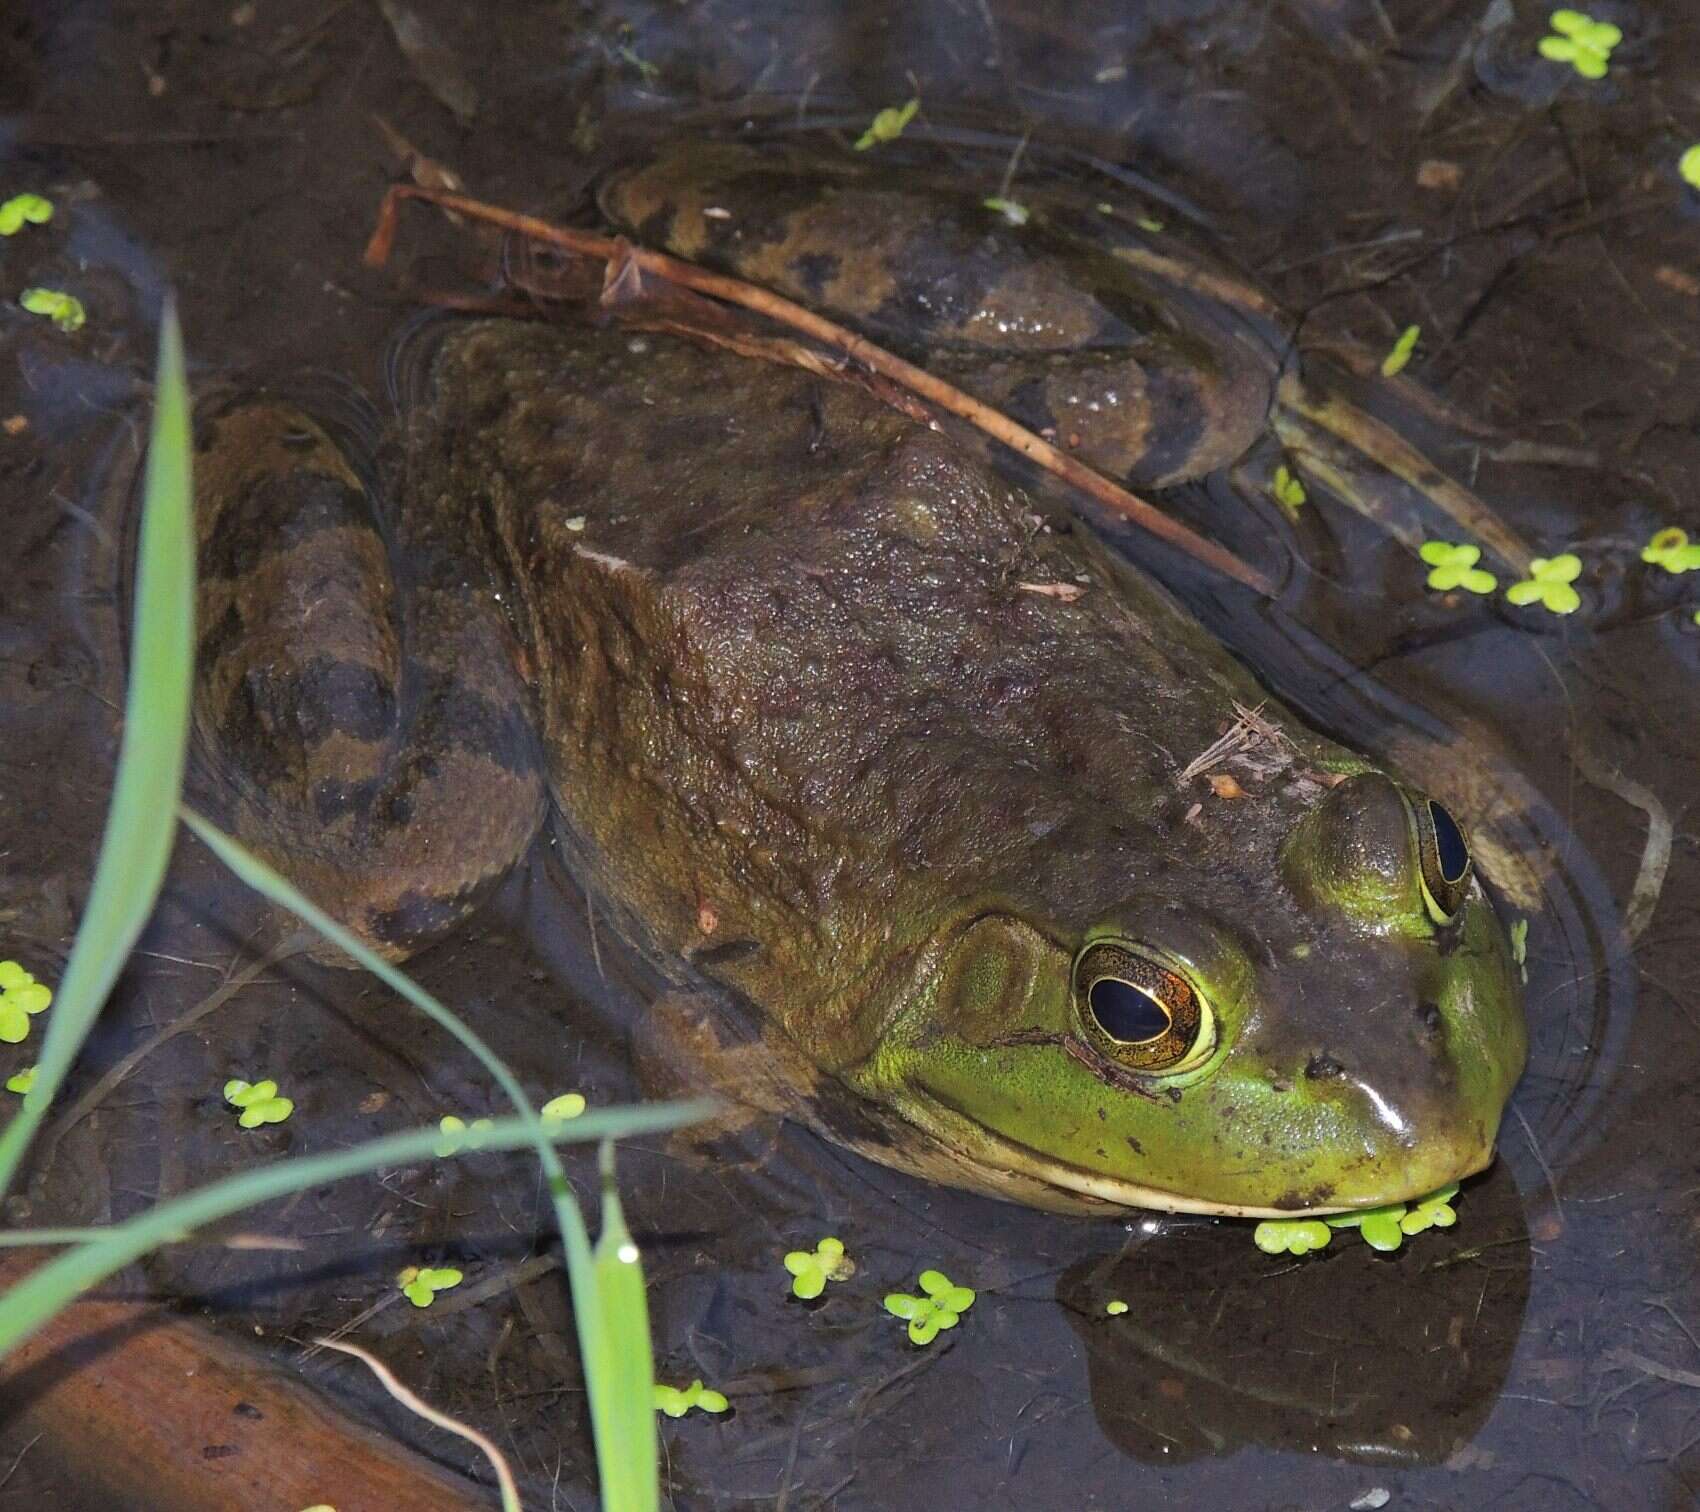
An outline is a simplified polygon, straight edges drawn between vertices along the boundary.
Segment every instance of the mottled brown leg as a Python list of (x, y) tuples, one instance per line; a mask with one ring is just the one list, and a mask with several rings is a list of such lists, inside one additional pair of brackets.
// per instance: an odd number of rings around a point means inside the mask
[(194, 718), (198, 756), (223, 801), (225, 823), (322, 906), (388, 957), (404, 958), (469, 914), (524, 851), (541, 821), (545, 798), (540, 752), (519, 647), (501, 606), (494, 569), (471, 548), (453, 555), (409, 522), (409, 499), (383, 532), (363, 484), (325, 429), (292, 404), (258, 401), (229, 408), (203, 423), (198, 451), (199, 647)]

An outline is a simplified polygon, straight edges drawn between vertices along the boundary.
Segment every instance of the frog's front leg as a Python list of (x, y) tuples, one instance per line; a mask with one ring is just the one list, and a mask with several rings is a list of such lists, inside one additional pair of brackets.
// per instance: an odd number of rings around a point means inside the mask
[(725, 1164), (728, 1147), (741, 1148), (746, 1154), (732, 1157), (738, 1164), (763, 1165), (784, 1119), (809, 1123), (810, 1105), (806, 1088), (819, 1075), (772, 1025), (752, 1026), (720, 992), (679, 990), (666, 992), (649, 1006), (631, 1036), (632, 1059), (645, 1098), (660, 1099), (711, 1093), (722, 1100), (716, 1115), (671, 1135), (668, 1148), (681, 1158)]
[(199, 589), (194, 729), (199, 766), (212, 780), (215, 802), (238, 836), (335, 917), (390, 959), (405, 957), (470, 913), (527, 847), (544, 813), (545, 784), (521, 649), (502, 610), (493, 566), (464, 545), (454, 554), (431, 521), (431, 504), (410, 500), (382, 530), (364, 482), (323, 426), (292, 404), (263, 399), (229, 407), (203, 420), (196, 462)]

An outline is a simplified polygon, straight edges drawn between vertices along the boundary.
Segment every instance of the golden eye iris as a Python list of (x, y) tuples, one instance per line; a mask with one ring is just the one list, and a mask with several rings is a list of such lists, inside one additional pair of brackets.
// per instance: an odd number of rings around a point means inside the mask
[(1461, 828), (1447, 809), (1436, 801), (1411, 794), (1409, 800), (1416, 828), (1421, 882), (1425, 906), (1436, 923), (1449, 924), (1457, 915), (1467, 895), (1473, 869), (1469, 846)]
[(1074, 1000), (1077, 1019), (1087, 1039), (1105, 1055), (1132, 1070), (1155, 1074), (1190, 1070), (1206, 1060), (1215, 1043), (1214, 1021), (1205, 1003), (1186, 977), (1136, 948), (1114, 941), (1102, 941), (1089, 945), (1077, 959), (1074, 974)]

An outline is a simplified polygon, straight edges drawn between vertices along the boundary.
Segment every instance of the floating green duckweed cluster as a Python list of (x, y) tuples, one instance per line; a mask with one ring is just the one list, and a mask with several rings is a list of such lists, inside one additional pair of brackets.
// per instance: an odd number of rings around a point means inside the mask
[(241, 1079), (231, 1079), (224, 1084), (223, 1093), (225, 1102), (240, 1110), (239, 1125), (245, 1129), (254, 1129), (263, 1125), (285, 1121), (293, 1113), (294, 1105), (291, 1099), (278, 1095), (278, 1083), (270, 1078), (253, 1084)]
[(1254, 1230), (1253, 1239), (1258, 1248), (1269, 1254), (1291, 1253), (1296, 1256), (1325, 1247), (1331, 1238), (1331, 1231), (1326, 1223), (1319, 1219), (1278, 1219), (1260, 1221)]
[(42, 1013), (52, 1002), (52, 991), (14, 960), (0, 961), (0, 1041), (13, 1044), (23, 1041), (28, 1036), (30, 1016)]
[(54, 211), (51, 202), (41, 196), (31, 193), (24, 193), (13, 196), (0, 204), (0, 237), (9, 237), (17, 233), (26, 224), (45, 224), (52, 219)]
[(1122, 1299), (1112, 1299), (1105, 1304), (1105, 1313), (1110, 1316), (1120, 1316), (1126, 1314), (1129, 1310), (1129, 1305)]
[(430, 1306), (436, 1293), (457, 1287), (464, 1278), (460, 1269), (452, 1267), (418, 1267), (408, 1266), (398, 1273), (397, 1282), (408, 1301), (418, 1309)]
[(1430, 540), (1423, 543), (1419, 549), (1419, 556), (1431, 569), (1426, 578), (1427, 587), (1444, 592), (1460, 588), (1475, 594), (1491, 594), (1498, 586), (1495, 576), (1477, 566), (1482, 550), (1474, 544)]
[(908, 1322), (908, 1334), (912, 1343), (923, 1346), (930, 1343), (938, 1333), (955, 1327), (961, 1315), (974, 1303), (976, 1293), (971, 1289), (953, 1284), (943, 1272), (930, 1268), (919, 1275), (918, 1282), (924, 1296), (896, 1293), (886, 1295), (882, 1304), (889, 1313)]
[[(1571, 551), (1548, 558), (1534, 558), (1530, 563), (1530, 575), (1509, 585), (1505, 596), (1512, 605), (1524, 607), (1537, 604), (1554, 614), (1567, 615), (1581, 607), (1581, 596), (1573, 585), (1582, 572), (1582, 559)], [(1497, 578), (1477, 566), (1481, 548), (1472, 544), (1433, 540), (1422, 543), (1418, 554), (1430, 568), (1426, 578), (1427, 587), (1444, 592), (1459, 588), (1478, 594), (1491, 593), (1497, 586)], [(1700, 543), (1692, 543), (1685, 529), (1672, 526), (1659, 529), (1640, 550), (1641, 561), (1675, 575), (1700, 570)]]
[(28, 312), (50, 318), (57, 329), (67, 333), (76, 331), (85, 324), (86, 314), (81, 302), (73, 295), (36, 286), (24, 290), (19, 297), (19, 305)]
[(829, 1235), (819, 1241), (814, 1251), (792, 1251), (784, 1255), (783, 1264), (793, 1278), (791, 1289), (794, 1296), (804, 1300), (811, 1300), (821, 1295), (828, 1281), (841, 1281), (854, 1274), (854, 1264), (846, 1257), (842, 1241)]
[(1686, 531), (1678, 527), (1668, 527), (1657, 531), (1640, 553), (1643, 562), (1663, 568), (1666, 572), (1677, 575), (1700, 568), (1700, 544), (1691, 544)]
[(901, 136), (919, 109), (919, 98), (912, 98), (901, 106), (883, 109), (876, 114), (870, 125), (853, 145), (855, 150), (864, 151), (882, 143), (894, 140)]
[(36, 1075), (36, 1069), (32, 1066), (23, 1069), (15, 1073), (4, 1082), (5, 1090), (21, 1095), (28, 1093), (33, 1087)]
[(728, 1399), (721, 1392), (705, 1387), (699, 1377), (682, 1389), (657, 1382), (654, 1386), (653, 1397), (655, 1409), (675, 1419), (683, 1416), (694, 1407), (704, 1412), (716, 1414), (727, 1412), (729, 1405)]
[(446, 1158), (459, 1152), (462, 1148), (477, 1149), (481, 1145), (485, 1133), (492, 1125), (490, 1118), (476, 1118), (469, 1124), (456, 1115), (446, 1115), (438, 1121), (441, 1138), (435, 1148), (435, 1153), (441, 1158)]
[(1688, 148), (1680, 157), (1678, 163), (1678, 171), (1683, 180), (1692, 187), (1700, 190), (1700, 143), (1696, 143)]
[(1306, 502), (1308, 496), (1301, 480), (1296, 477), (1285, 464), (1276, 467), (1272, 484), (1272, 494), (1280, 504), (1290, 510), (1295, 510)]
[(1269, 1254), (1291, 1253), (1298, 1256), (1327, 1246), (1335, 1229), (1357, 1228), (1365, 1242), (1378, 1251), (1389, 1252), (1399, 1249), (1406, 1238), (1432, 1228), (1449, 1228), (1457, 1222), (1456, 1209), (1450, 1204), (1459, 1189), (1454, 1182), (1410, 1205), (1402, 1203), (1321, 1218), (1269, 1220), (1258, 1223), (1253, 1238), (1258, 1248)]
[(1507, 589), (1506, 598), (1513, 605), (1523, 607), (1538, 603), (1552, 613), (1562, 615), (1570, 614), (1580, 607), (1581, 597), (1572, 585), (1581, 572), (1581, 559), (1573, 553), (1564, 553), (1552, 558), (1534, 558), (1530, 564), (1530, 577), (1514, 583)]
[(1540, 55), (1550, 60), (1569, 63), (1584, 79), (1597, 80), (1606, 77), (1611, 53), (1624, 38), (1620, 28), (1608, 22), (1596, 21), (1585, 13), (1570, 9), (1560, 9), (1551, 13), (1549, 20), (1554, 32), (1539, 42)]
[(1398, 375), (1408, 365), (1420, 336), (1420, 326), (1412, 323), (1403, 330), (1381, 365), (1381, 374), (1390, 378)]

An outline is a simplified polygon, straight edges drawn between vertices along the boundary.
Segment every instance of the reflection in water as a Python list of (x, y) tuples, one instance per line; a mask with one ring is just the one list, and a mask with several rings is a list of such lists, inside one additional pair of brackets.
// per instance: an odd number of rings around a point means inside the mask
[[(1057, 1283), (1057, 1296), (1086, 1353), (1094, 1414), (1105, 1436), (1125, 1453), (1145, 1461), (1175, 1463), (1255, 1445), (1376, 1463), (1440, 1463), (1472, 1439), (1495, 1405), (1520, 1334), (1531, 1284), (1527, 1233), (1515, 1183), (1502, 1165), (1467, 1186), (1460, 1208), (1471, 1242), (1463, 1251), (1414, 1239), (1395, 1256), (1381, 1256), (1338, 1233), (1326, 1255), (1275, 1269), (1248, 1264), (1249, 1239), (1244, 1227), (1170, 1222), (1139, 1225), (1124, 1251), (1072, 1264)], [(1128, 1303), (1126, 1314), (1107, 1315), (1112, 1299)]]

